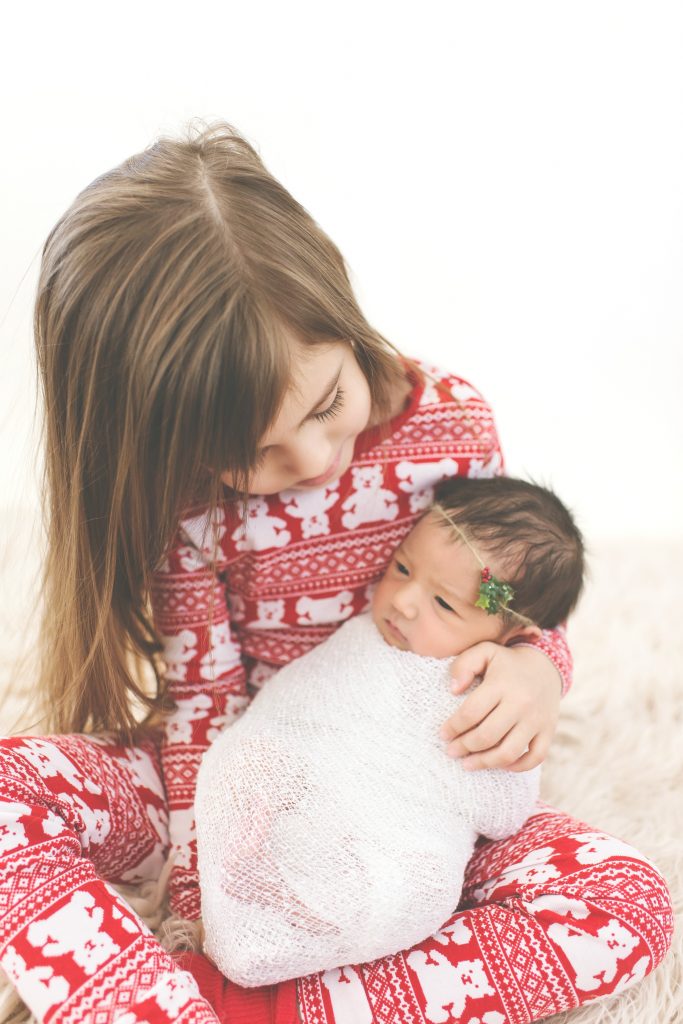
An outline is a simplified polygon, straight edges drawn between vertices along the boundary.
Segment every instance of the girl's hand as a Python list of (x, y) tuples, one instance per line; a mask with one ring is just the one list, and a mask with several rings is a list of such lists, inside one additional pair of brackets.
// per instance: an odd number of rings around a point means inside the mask
[(469, 687), (477, 676), (483, 677), (483, 681), (444, 724), (440, 731), (441, 738), (448, 741), (447, 754), (463, 758), (462, 766), (468, 769), (491, 768), (506, 768), (513, 771), (525, 771), (536, 767), (545, 759), (557, 724), (561, 694), (561, 680), (558, 670), (543, 653), (527, 646), (507, 647), (491, 642), (483, 642), (473, 646), (455, 658), (451, 669), (454, 693), (461, 693)]

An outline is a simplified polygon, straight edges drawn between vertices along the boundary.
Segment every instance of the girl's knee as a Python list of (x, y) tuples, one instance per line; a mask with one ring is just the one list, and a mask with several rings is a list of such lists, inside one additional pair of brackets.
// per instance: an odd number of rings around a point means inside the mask
[(581, 1001), (618, 993), (640, 980), (662, 961), (671, 944), (673, 925), (672, 903), (667, 885), (657, 868), (633, 849), (630, 856), (614, 855), (594, 864), (588, 869), (548, 886), (545, 892), (536, 895), (526, 903), (525, 910), (542, 929), (568, 973)]
[(164, 863), (168, 845), (168, 815), (164, 793), (153, 757), (143, 749), (118, 747), (91, 737), (74, 735), (47, 737), (17, 737), (0, 741), (0, 854), (3, 848), (3, 829), (6, 843), (22, 842), (24, 846), (58, 837), (78, 843), (78, 852), (87, 855), (101, 877), (117, 883), (137, 883), (158, 877)]

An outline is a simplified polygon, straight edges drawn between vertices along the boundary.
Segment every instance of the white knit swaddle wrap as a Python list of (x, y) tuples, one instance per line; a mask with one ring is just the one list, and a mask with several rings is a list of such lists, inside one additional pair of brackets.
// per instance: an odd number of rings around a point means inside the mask
[(468, 772), (446, 754), (437, 730), (465, 698), (450, 693), (449, 658), (437, 661), (388, 646), (366, 613), (347, 622), (323, 643), (270, 678), (242, 717), (218, 737), (203, 757), (198, 777), (195, 808), (205, 950), (227, 977), (244, 986), (259, 986), (350, 963), (363, 962), (410, 947), (438, 929), (458, 905), (465, 867), (478, 833), (500, 839), (516, 831), (533, 809), (538, 793), (538, 771), (517, 774), (498, 770)]

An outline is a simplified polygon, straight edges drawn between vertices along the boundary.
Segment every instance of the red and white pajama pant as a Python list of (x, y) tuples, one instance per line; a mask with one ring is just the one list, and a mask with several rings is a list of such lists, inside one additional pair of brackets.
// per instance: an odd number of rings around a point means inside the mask
[(103, 737), (75, 736), (0, 739), (0, 964), (36, 1017), (51, 1024), (159, 1024), (224, 1021), (228, 1024), (295, 1024), (299, 1014), (306, 1024), (515, 1024), (535, 1020), (626, 989), (654, 968), (666, 954), (672, 934), (672, 909), (667, 887), (656, 867), (630, 846), (545, 807), (511, 840), (480, 843), (469, 865), (461, 907), (437, 933), (410, 950), (362, 965), (339, 968), (266, 989), (244, 990), (224, 980), (202, 956), (169, 956), (110, 884), (158, 878), (168, 850), (168, 817), (157, 749), (152, 741), (127, 749)]

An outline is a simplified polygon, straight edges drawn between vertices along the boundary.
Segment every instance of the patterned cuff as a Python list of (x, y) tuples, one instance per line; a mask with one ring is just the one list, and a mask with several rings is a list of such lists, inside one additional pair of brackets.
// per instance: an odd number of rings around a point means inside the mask
[(562, 657), (556, 650), (549, 649), (549, 645), (544, 644), (542, 641), (535, 643), (522, 640), (508, 644), (511, 647), (526, 647), (537, 651), (544, 655), (551, 663), (557, 671), (561, 688), (561, 697), (565, 696), (569, 689), (571, 684), (571, 679), (570, 670), (567, 658)]

